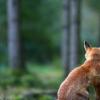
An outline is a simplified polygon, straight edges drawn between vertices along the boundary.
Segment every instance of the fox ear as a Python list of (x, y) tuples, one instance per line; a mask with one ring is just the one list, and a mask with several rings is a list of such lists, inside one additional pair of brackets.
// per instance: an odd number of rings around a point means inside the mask
[(86, 51), (88, 48), (91, 48), (90, 44), (86, 41), (84, 41), (84, 47)]

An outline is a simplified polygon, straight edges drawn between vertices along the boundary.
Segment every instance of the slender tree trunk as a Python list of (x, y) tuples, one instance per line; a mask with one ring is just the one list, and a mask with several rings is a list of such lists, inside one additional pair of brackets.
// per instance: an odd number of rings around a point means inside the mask
[(70, 30), (70, 0), (63, 0), (63, 12), (62, 16), (63, 14), (62, 19), (63, 24), (62, 22), (63, 26), (62, 24), (63, 27), (62, 38), (62, 64), (64, 68), (64, 72), (65, 70), (64, 75), (65, 76), (68, 74), (69, 70), (69, 44)]
[(98, 14), (98, 39), (97, 44), (99, 45), (96, 45), (100, 47), (100, 14)]
[(20, 69), (24, 67), (22, 56), (21, 50), (21, 46), (20, 35), (21, 34), (20, 31), (20, 10), (19, 12), (20, 6), (20, 0), (8, 0), (7, 4), (8, 8), (7, 6), (8, 16), (8, 53), (9, 59), (8, 57), (9, 61), (9, 65), (14, 69)]
[(70, 14), (71, 18), (71, 26), (70, 30), (71, 28), (70, 32), (71, 30), (70, 39), (70, 70), (74, 68), (78, 63), (78, 55), (79, 57), (78, 53), (79, 55), (78, 49), (79, 49), (80, 35), (80, 13), (81, 7), (80, 6), (81, 0), (71, 0), (71, 16)]

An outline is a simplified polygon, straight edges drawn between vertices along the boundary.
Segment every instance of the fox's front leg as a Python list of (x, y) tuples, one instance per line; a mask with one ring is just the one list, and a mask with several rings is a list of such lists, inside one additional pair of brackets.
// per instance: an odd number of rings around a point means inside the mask
[(100, 100), (100, 75), (96, 75), (93, 79), (92, 83), (93, 81), (93, 86), (95, 87), (96, 95), (96, 100)]
[(84, 88), (81, 88), (77, 94), (76, 93), (77, 96), (75, 100), (89, 100), (89, 95), (88, 91)]

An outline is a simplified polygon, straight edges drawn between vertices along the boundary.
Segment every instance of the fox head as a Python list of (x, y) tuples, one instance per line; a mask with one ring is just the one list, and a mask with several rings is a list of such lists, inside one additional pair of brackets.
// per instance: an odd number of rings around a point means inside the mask
[(84, 47), (86, 52), (85, 55), (86, 60), (96, 59), (100, 59), (100, 48), (93, 47), (92, 48), (90, 44), (85, 41), (84, 42)]

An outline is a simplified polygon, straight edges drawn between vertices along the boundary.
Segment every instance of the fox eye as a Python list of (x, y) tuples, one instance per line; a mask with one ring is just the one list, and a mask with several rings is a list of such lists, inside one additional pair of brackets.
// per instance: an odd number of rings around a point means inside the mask
[(91, 47), (90, 44), (86, 41), (84, 41), (84, 46), (85, 50), (86, 50)]

